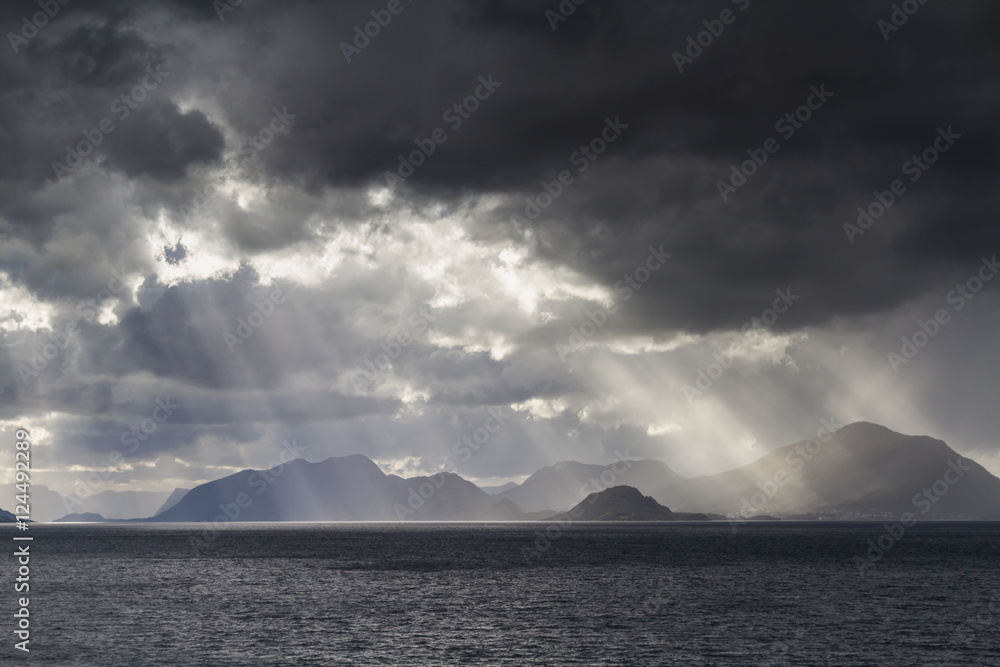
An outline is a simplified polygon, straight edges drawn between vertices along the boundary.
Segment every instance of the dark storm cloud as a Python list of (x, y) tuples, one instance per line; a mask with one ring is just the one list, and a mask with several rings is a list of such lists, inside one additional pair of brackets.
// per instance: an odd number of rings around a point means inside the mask
[[(235, 48), (256, 48), (254, 57), (220, 61), (210, 79), (228, 75), (239, 94), (221, 99), (229, 121), (246, 134), (255, 132), (275, 104), (296, 114), (295, 131), (260, 156), (267, 176), (313, 189), (385, 182), (385, 174), (440, 127), (448, 137), (405, 182), (413, 198), (471, 192), (507, 194), (512, 200), (489, 225), (503, 225), (563, 169), (574, 170), (570, 154), (600, 134), (606, 117), (618, 118), (629, 127), (535, 222), (539, 257), (572, 266), (612, 285), (645, 245), (667, 243), (680, 259), (669, 280), (642, 293), (645, 331), (684, 329), (700, 331), (740, 324), (739, 303), (754, 304), (778, 287), (795, 286), (810, 296), (780, 327), (826, 322), (833, 315), (886, 311), (940, 283), (960, 263), (999, 246), (993, 190), (998, 132), (991, 118), (998, 102), (992, 75), (1000, 61), (991, 30), (1000, 24), (1000, 10), (984, 3), (925, 7), (885, 43), (876, 23), (892, 9), (859, 2), (831, 4), (751, 3), (743, 13), (733, 3), (586, 3), (553, 32), (544, 16), (547, 3), (408, 4), (348, 65), (339, 44), (352, 41), (353, 27), (371, 20), (368, 5), (290, 5), (278, 13), (273, 6), (245, 4), (221, 21), (207, 12), (200, 17)], [(852, 245), (842, 227), (897, 177), (904, 162), (931, 144), (939, 127), (951, 127), (962, 137), (872, 231)], [(778, 139), (781, 149), (724, 204), (716, 185), (770, 137)], [(737, 19), (680, 74), (672, 55), (728, 7)], [(833, 93), (822, 109), (786, 140), (774, 124), (806, 102), (813, 85)], [(448, 110), (474, 93), (480, 76), (492, 75), (501, 84), (456, 126), (444, 120)], [(231, 224), (229, 236), (251, 252), (275, 243)], [(200, 85), (201, 74), (191, 71), (191, 84)]]
[[(539, 256), (584, 271), (612, 285), (637, 251), (649, 244), (667, 243), (683, 260), (675, 271), (687, 279), (645, 291), (646, 331), (678, 328), (699, 331), (739, 324), (733, 306), (757, 301), (778, 286), (795, 285), (811, 298), (780, 326), (821, 323), (834, 314), (878, 313), (930, 288), (958, 263), (1000, 246), (992, 184), (999, 138), (992, 112), (998, 102), (992, 74), (1000, 63), (992, 29), (1000, 25), (1000, 10), (986, 3), (924, 7), (886, 43), (875, 23), (892, 9), (860, 2), (831, 4), (745, 3), (592, 3), (583, 5), (553, 32), (544, 13), (552, 3), (515, 2), (409, 5), (347, 64), (340, 45), (371, 18), (368, 4), (245, 3), (221, 17), (205, 3), (184, 4), (171, 20), (162, 17), (162, 5), (111, 5), (65, 13), (21, 57), (4, 54), (22, 95), (5, 95), (5, 114), (20, 131), (7, 139), (24, 176), (63, 156), (65, 144), (106, 115), (109, 101), (141, 80), (146, 65), (161, 64), (176, 77), (152, 94), (209, 93), (224, 82), (230, 93), (217, 99), (231, 125), (245, 138), (261, 130), (274, 107), (296, 115), (294, 130), (259, 155), (264, 177), (312, 189), (378, 183), (438, 127), (449, 137), (406, 181), (413, 197), (463, 192), (504, 193), (513, 200), (491, 224), (502, 225), (562, 169), (572, 170), (577, 181), (531, 224), (540, 232)], [(197, 109), (182, 113), (166, 98), (145, 102), (100, 149), (110, 169), (167, 182), (182, 178), (191, 166), (220, 159), (222, 139), (217, 128)], [(950, 126), (963, 137), (910, 191), (878, 227), (852, 245), (841, 227), (897, 177), (904, 161), (933, 142), (937, 128)], [(250, 253), (302, 235), (264, 220), (259, 232), (239, 220), (254, 214), (233, 211), (224, 233)], [(780, 151), (723, 204), (715, 185), (769, 137), (779, 138)], [(680, 74), (672, 56), (724, 8), (735, 12), (735, 21)], [(629, 127), (585, 173), (576, 173), (570, 154), (600, 134), (606, 117), (618, 118)], [(786, 141), (774, 123), (807, 101), (811, 86), (825, 86), (834, 96)], [(501, 83), (466, 119), (446, 112), (474, 94), (482, 75)], [(142, 36), (130, 25), (145, 13), (169, 24), (174, 44)], [(846, 267), (866, 267), (863, 283)], [(49, 110), (40, 116), (27, 100)], [(962, 234), (953, 233), (959, 214)]]
[[(60, 443), (97, 452), (115, 446), (108, 436), (144, 413), (143, 401), (119, 401), (114, 388), (138, 385), (146, 402), (175, 390), (186, 410), (149, 442), (149, 455), (192, 447), (199, 437), (234, 443), (256, 443), (261, 432), (233, 425), (255, 420), (299, 428), (331, 446), (390, 456), (446, 450), (485, 406), (551, 401), (549, 420), (510, 429), (509, 444), (470, 463), (475, 474), (515, 474), (546, 461), (536, 442), (565, 443), (569, 431), (593, 459), (630, 443), (652, 456), (658, 446), (681, 452), (681, 436), (652, 437), (609, 407), (596, 424), (577, 415), (578, 406), (606, 399), (609, 368), (642, 379), (652, 365), (677, 377), (646, 382), (647, 390), (674, 397), (705, 361), (703, 348), (684, 348), (672, 356), (642, 353), (561, 359), (552, 351), (595, 306), (594, 296), (542, 295), (536, 312), (516, 311), (471, 274), (458, 276), (454, 301), (447, 279), (392, 253), (385, 246), (415, 242), (410, 220), (455, 217), (472, 244), (514, 249), (530, 264), (609, 290), (642, 266), (651, 246), (673, 254), (592, 339), (607, 343), (642, 337), (661, 344), (682, 333), (733, 331), (771, 306), (779, 289), (799, 296), (770, 333), (804, 333), (833, 347), (865, 342), (864, 361), (877, 364), (915, 317), (908, 308), (945, 292), (984, 256), (1000, 252), (997, 183), (1000, 7), (988, 2), (926, 3), (885, 41), (877, 23), (892, 13), (892, 2), (586, 2), (551, 29), (558, 1), (409, 3), (347, 60), (343, 49), (386, 3), (244, 2), (226, 12), (210, 1), (71, 2), (16, 53), (6, 42), (0, 52), (0, 266), (9, 282), (52, 310), (58, 327), (79, 320), (79, 335), (38, 377), (25, 384), (16, 370), (46, 339), (37, 331), (0, 355), (3, 417), (61, 412), (73, 419), (52, 424)], [(757, 359), (740, 366), (752, 374), (718, 384), (712, 395), (763, 436), (791, 440), (823, 415), (830, 387), (844, 382), (829, 358), (796, 337), (783, 365)], [(363, 396), (347, 396), (348, 381), (410, 310), (437, 297), (445, 303), (430, 335), (417, 340)], [(143, 287), (110, 295), (114, 324), (80, 316), (77, 306), (105, 290), (116, 272), (142, 277)], [(844, 229), (898, 178), (907, 190), (864, 234), (849, 238)], [(274, 251), (296, 252), (304, 282), (263, 280), (253, 262)], [(717, 185), (771, 137), (781, 146), (724, 202)], [(226, 338), (278, 286), (288, 300), (244, 341), (227, 344)], [(679, 72), (675, 56), (726, 9), (736, 18)], [(903, 164), (937, 140), (940, 129), (961, 136), (914, 182)], [(384, 202), (371, 195), (428, 141), (435, 147)], [(35, 2), (0, 7), (2, 33), (18, 32)], [(818, 91), (829, 91), (801, 127), (775, 125)], [(307, 251), (333, 239), (343, 240), (335, 273)], [(927, 353), (922, 372), (936, 377), (965, 354)], [(564, 170), (571, 174), (549, 206), (536, 206)], [(581, 159), (581, 148), (595, 140), (609, 141), (599, 156)], [(85, 140), (96, 144), (78, 167), (68, 163)], [(472, 271), (497, 269), (497, 258), (483, 255)], [(977, 444), (987, 430), (980, 424), (963, 427)], [(796, 416), (775, 427), (777, 403)], [(921, 403), (956, 407), (930, 391)], [(442, 232), (438, 257), (457, 251)], [(976, 364), (996, 368), (988, 352), (977, 351)], [(983, 341), (955, 325), (956, 339)], [(382, 432), (358, 424), (368, 414)], [(967, 322), (993, 321), (982, 311)]]
[(129, 177), (147, 176), (163, 181), (170, 181), (184, 176), (190, 166), (218, 160), (223, 146), (222, 136), (200, 111), (181, 113), (175, 105), (153, 103), (137, 112), (135, 119), (124, 125), (108, 151), (109, 167), (120, 170)]
[(114, 328), (84, 325), (82, 337), (92, 337), (80, 362), (85, 372), (120, 375), (137, 372), (146, 372), (212, 389), (236, 388), (275, 389), (283, 376), (317, 363), (320, 350), (300, 348), (293, 340), (295, 323), (308, 314), (302, 296), (297, 301), (287, 285), (260, 286), (254, 269), (245, 266), (227, 278), (167, 287), (159, 285), (153, 275), (138, 291), (139, 306), (122, 313), (120, 323)]
[[(84, 3), (67, 5), (50, 24), (44, 27), (24, 51), (16, 55), (9, 49), (0, 52), (0, 66), (7, 75), (0, 103), (0, 113), (8, 130), (1, 139), (4, 152), (14, 158), (3, 165), (4, 180), (10, 182), (29, 182), (37, 186), (57, 177), (52, 162), (66, 162), (67, 146), (75, 147), (86, 138), (84, 132), (95, 133), (104, 118), (111, 120), (117, 130), (139, 102), (131, 99), (131, 92), (146, 79), (149, 83), (144, 91), (143, 101), (152, 96), (169, 94), (165, 78), (158, 82), (149, 78), (147, 67), (157, 67), (165, 62), (168, 47), (150, 42), (135, 29), (128, 9)], [(7, 29), (14, 29), (16, 8), (8, 3), (4, 8)], [(87, 159), (94, 160), (104, 153), (111, 141), (101, 140)], [(130, 96), (128, 107), (120, 98)]]

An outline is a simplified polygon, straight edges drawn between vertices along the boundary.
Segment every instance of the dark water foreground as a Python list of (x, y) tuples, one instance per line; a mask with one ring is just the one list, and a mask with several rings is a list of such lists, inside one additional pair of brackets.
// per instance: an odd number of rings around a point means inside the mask
[[(859, 562), (885, 532), (879, 523), (748, 523), (733, 530), (726, 523), (696, 524), (577, 524), (542, 537), (543, 524), (243, 524), (214, 536), (199, 525), (49, 525), (32, 527), (30, 663), (88, 665), (432, 665), (472, 664), (495, 665), (1000, 665), (1000, 523), (923, 523), (911, 528), (861, 574)], [(7, 556), (4, 571), (2, 664), (20, 664), (13, 632), (15, 558)], [(3, 529), (0, 536), (11, 546), (14, 530)]]

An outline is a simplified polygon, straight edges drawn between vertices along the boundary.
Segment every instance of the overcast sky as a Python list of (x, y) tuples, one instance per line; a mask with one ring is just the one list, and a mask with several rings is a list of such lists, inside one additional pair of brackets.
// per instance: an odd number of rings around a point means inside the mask
[[(53, 2), (47, 17), (36, 2), (3, 2), (0, 79), (0, 428), (9, 443), (17, 426), (31, 429), (37, 482), (64, 492), (121, 453), (101, 489), (172, 489), (271, 464), (293, 438), (309, 461), (360, 452), (400, 475), (437, 472), (450, 460), (459, 474), (483, 484), (515, 480), (562, 459), (607, 464), (620, 453), (663, 460), (682, 475), (710, 474), (747, 463), (774, 447), (814, 436), (822, 420), (878, 422), (903, 433), (933, 435), (1000, 475), (1000, 444), (995, 429), (1000, 322), (998, 154), (1000, 150), (1000, 4), (974, 1), (906, 3), (911, 16), (885, 2), (562, 2), (556, 0), (349, 2)], [(488, 436), (476, 452), (454, 443)]]

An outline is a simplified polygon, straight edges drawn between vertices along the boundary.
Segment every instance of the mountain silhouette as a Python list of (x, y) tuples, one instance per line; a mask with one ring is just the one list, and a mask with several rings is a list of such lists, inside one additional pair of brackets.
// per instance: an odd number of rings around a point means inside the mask
[(585, 516), (598, 516), (651, 517), (695, 518), (742, 517), (873, 519), (896, 518), (909, 511), (916, 519), (1000, 519), (1000, 480), (941, 441), (927, 436), (906, 436), (875, 424), (859, 421), (824, 436), (779, 447), (746, 466), (714, 475), (683, 479), (661, 461), (620, 459), (606, 466), (564, 461), (538, 470), (519, 485), (491, 488), (494, 496), (452, 472), (408, 479), (384, 473), (374, 462), (362, 455), (334, 457), (315, 463), (297, 459), (268, 470), (245, 470), (187, 491), (177, 489), (151, 521), (451, 521), (544, 519), (597, 497), (591, 507), (583, 507)]
[(630, 485), (648, 492), (682, 479), (663, 462), (652, 460), (623, 460), (607, 465), (593, 465), (570, 461), (565, 461), (540, 469), (518, 486), (499, 493), (498, 497), (512, 500), (526, 512), (545, 510), (565, 510), (579, 502), (590, 493), (612, 486)]
[(332, 457), (314, 464), (299, 458), (266, 471), (246, 470), (196, 487), (187, 493), (172, 507), (153, 517), (152, 521), (298, 521), (501, 520), (518, 518), (523, 514), (514, 503), (492, 497), (470, 482), (453, 473), (407, 479), (394, 475), (386, 475), (373, 461), (362, 455)]
[(661, 488), (649, 491), (658, 501), (678, 509), (749, 515), (760, 513), (782, 516), (828, 515), (849, 518), (897, 517), (906, 511), (921, 519), (1000, 519), (1000, 480), (975, 462), (961, 456), (942, 441), (926, 436), (908, 436), (869, 422), (855, 422), (825, 436), (776, 448), (749, 465), (719, 474), (665, 483)]
[(651, 497), (645, 496), (636, 488), (629, 486), (614, 486), (599, 492), (592, 493), (580, 503), (566, 513), (554, 516), (551, 520), (560, 521), (665, 521), (688, 520), (705, 520), (709, 518), (703, 514), (679, 514), (658, 503)]

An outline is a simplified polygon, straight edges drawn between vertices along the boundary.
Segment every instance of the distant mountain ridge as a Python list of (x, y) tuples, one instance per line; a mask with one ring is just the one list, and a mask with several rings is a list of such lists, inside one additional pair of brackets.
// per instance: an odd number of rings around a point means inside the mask
[[(34, 521), (39, 521), (43, 522), (52, 521), (70, 511), (63, 496), (43, 484), (32, 482), (30, 488), (30, 518)], [(14, 483), (0, 485), (0, 498), (9, 498), (12, 502), (16, 494), (21, 492), (16, 487)]]
[(65, 522), (69, 523), (76, 522), (107, 522), (108, 520), (100, 514), (92, 513), (71, 513), (56, 520), (56, 522)]
[(304, 521), (497, 520), (515, 519), (522, 516), (520, 509), (510, 501), (498, 500), (452, 472), (408, 479), (386, 474), (371, 460), (361, 454), (341, 457), (332, 457), (317, 463), (296, 459), (266, 471), (246, 470), (196, 487), (183, 496), (174, 506), (150, 519), (154, 521), (212, 521), (218, 518), (231, 521)]
[(158, 515), (172, 508), (191, 490), (189, 489), (176, 488), (154, 514), (154, 516)]
[(557, 510), (571, 508), (590, 493), (611, 486), (631, 485), (648, 493), (653, 489), (658, 489), (682, 479), (662, 461), (621, 459), (609, 465), (584, 464), (574, 461), (565, 461), (540, 469), (516, 487), (499, 493), (497, 497), (510, 499), (525, 511)]
[[(714, 475), (683, 479), (661, 461), (620, 459), (606, 466), (566, 461), (542, 468), (520, 484), (489, 487), (494, 496), (452, 472), (406, 479), (386, 473), (363, 455), (334, 457), (313, 464), (300, 458), (268, 470), (245, 470), (187, 491), (177, 488), (148, 521), (407, 521), (538, 520), (575, 507), (596, 492), (629, 487), (677, 514), (698, 513), (749, 519), (759, 515), (786, 518), (895, 519), (908, 512), (918, 519), (1000, 519), (1000, 480), (941, 441), (925, 436), (906, 436), (872, 423), (858, 422), (813, 439), (776, 448), (750, 464)], [(631, 492), (621, 491), (602, 497), (623, 502)]]
[(479, 486), (482, 490), (491, 495), (497, 495), (512, 488), (516, 488), (518, 484), (514, 482), (508, 482), (504, 484), (495, 486)]
[(71, 498), (72, 510), (67, 510), (77, 514), (95, 514), (107, 519), (128, 519), (149, 516), (158, 510), (172, 494), (168, 492), (106, 490), (89, 495), (83, 498)]
[[(54, 521), (68, 514), (99, 514), (108, 519), (131, 519), (149, 516), (168, 500), (168, 492), (129, 491), (106, 490), (83, 496), (72, 494), (66, 496), (55, 491), (43, 484), (32, 483), (30, 490), (30, 512), (32, 520), (44, 522)], [(13, 498), (15, 493), (15, 484), (0, 484), (0, 498), (5, 497)]]
[(750, 516), (762, 513), (780, 516), (858, 518), (898, 517), (908, 511), (920, 519), (1000, 519), (1000, 480), (976, 463), (961, 456), (942, 441), (925, 436), (906, 436), (869, 422), (856, 422), (824, 436), (776, 448), (746, 466), (719, 474), (667, 483), (648, 492), (658, 501), (674, 508)]

